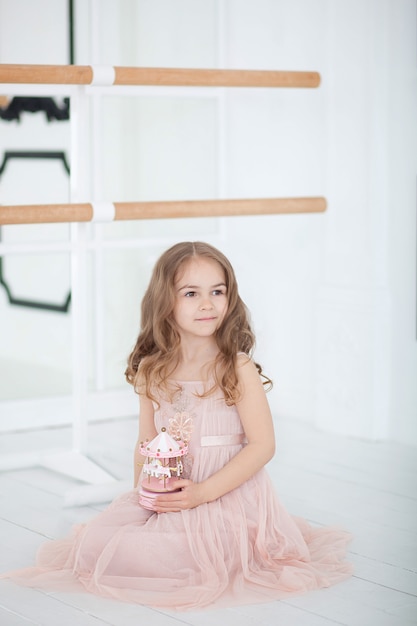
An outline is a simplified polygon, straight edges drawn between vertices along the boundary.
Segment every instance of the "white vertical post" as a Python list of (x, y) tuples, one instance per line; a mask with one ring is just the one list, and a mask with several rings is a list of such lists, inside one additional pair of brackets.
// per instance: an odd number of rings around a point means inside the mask
[[(102, 392), (105, 388), (105, 367), (104, 341), (105, 333), (103, 279), (104, 274), (103, 267), (103, 251), (101, 245), (103, 230), (103, 224), (93, 224), (93, 234), (96, 245), (93, 251), (93, 273), (94, 277), (93, 286), (94, 335), (93, 361), (94, 365), (95, 389)], [(102, 159), (101, 138), (102, 102), (100, 92), (91, 96), (92, 111), (91, 140), (92, 149), (91, 154), (92, 195), (94, 203), (104, 200), (102, 196)], [(91, 5), (90, 23), (91, 51), (91, 64), (100, 65), (101, 61), (100, 46), (101, 42), (100, 37), (101, 11), (100, 0), (92, 0)]]
[[(217, 166), (217, 196), (225, 199), (227, 190), (226, 175), (226, 121), (226, 90), (222, 88), (217, 90), (217, 144), (216, 148)], [(224, 70), (225, 58), (225, 20), (224, 13), (225, 9), (222, 0), (218, 0), (217, 5), (217, 66)], [(225, 240), (227, 231), (224, 218), (219, 218), (220, 239)]]
[[(71, 227), (71, 240), (73, 247), (71, 258), (71, 278), (72, 300), (71, 309), (72, 331), (73, 423), (72, 436), (72, 449), (68, 454), (59, 453), (45, 456), (42, 462), (44, 466), (70, 475), (93, 484), (114, 482), (115, 478), (88, 458), (88, 376), (89, 372), (88, 355), (89, 340), (88, 331), (88, 307), (89, 303), (88, 284), (88, 259), (87, 248), (90, 224), (86, 223), (73, 223)], [(89, 196), (89, 167), (88, 101), (84, 86), (78, 86), (71, 91), (71, 173), (70, 190), (71, 202), (85, 201)], [(67, 495), (67, 504), (76, 504), (82, 502), (82, 493), (77, 490)]]
[[(88, 225), (84, 223), (73, 223), (71, 227), (71, 239), (74, 247), (71, 256), (71, 274), (72, 296), (71, 310), (72, 322), (72, 365), (73, 387), (73, 450), (85, 454), (87, 445), (87, 390), (88, 371), (87, 300), (88, 296), (87, 283), (87, 252), (86, 247), (88, 231)], [(85, 200), (87, 192), (87, 161), (88, 143), (86, 139), (86, 109), (87, 105), (84, 87), (80, 86), (73, 89), (71, 100), (71, 179), (70, 188), (71, 202), (78, 202)]]
[[(72, 450), (66, 454), (47, 455), (42, 461), (45, 466), (68, 474), (88, 483), (108, 485), (115, 481), (114, 477), (88, 458), (88, 389), (89, 367), (88, 357), (89, 353), (88, 312), (89, 303), (88, 282), (88, 257), (87, 246), (91, 225), (87, 223), (73, 223), (71, 227), (71, 241), (73, 248), (71, 256), (71, 278), (72, 300), (71, 309), (72, 331), (73, 422), (72, 437)], [(71, 163), (70, 202), (79, 202), (88, 200), (91, 196), (90, 183), (90, 137), (88, 123), (89, 115), (89, 102), (84, 85), (72, 89), (71, 96)], [(66, 503), (72, 505), (84, 502), (86, 496), (80, 488), (66, 494)], [(94, 499), (94, 494), (90, 493), (87, 488), (88, 500)]]

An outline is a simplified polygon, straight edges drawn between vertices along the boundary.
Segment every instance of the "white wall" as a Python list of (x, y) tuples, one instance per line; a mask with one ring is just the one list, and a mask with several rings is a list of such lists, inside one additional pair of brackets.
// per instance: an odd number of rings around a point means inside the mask
[[(326, 215), (272, 216), (164, 223), (113, 224), (100, 230), (106, 240), (135, 235), (156, 244), (144, 250), (104, 252), (106, 332), (105, 357), (107, 385), (120, 385), (123, 360), (136, 331), (138, 303), (153, 260), (169, 239), (205, 237), (219, 243), (235, 264), (243, 297), (251, 309), (258, 338), (258, 357), (276, 383), (270, 399), (275, 414), (308, 420), (324, 429), (367, 438), (391, 438), (417, 445), (416, 239), (416, 9), (414, 0), (204, 0), (127, 0), (123, 2), (77, 3), (77, 63), (98, 63), (274, 69), (318, 70), (323, 80), (318, 90), (223, 90), (218, 97), (132, 98), (105, 98), (101, 103), (102, 179), (98, 193), (107, 200), (226, 196), (230, 197), (326, 195), (329, 206)], [(0, 62), (29, 62), (22, 51), (31, 39), (23, 24), (20, 40), (0, 37)], [(15, 20), (23, 1), (0, 0), (0, 29), (5, 17)], [(99, 28), (94, 30), (89, 5), (101, 8)], [(0, 317), (11, 316), (0, 296)]]
[(387, 228), (388, 266), (389, 283), (392, 306), (391, 370), (390, 375), (392, 394), (390, 413), (391, 436), (400, 441), (413, 444), (417, 442), (417, 312), (416, 292), (417, 288), (416, 271), (416, 205), (417, 139), (416, 118), (417, 84), (416, 3), (411, 0), (400, 3), (399, 8), (394, 2), (388, 6), (387, 19), (389, 24), (387, 93), (387, 117), (388, 135), (387, 144), (388, 161), (387, 165), (389, 208)]
[(316, 369), (317, 381), (317, 423), (322, 427), (358, 436), (380, 438), (390, 437), (406, 443), (416, 443), (417, 381), (416, 294), (416, 142), (416, 6), (414, 2), (383, 2), (329, 3), (327, 129), (327, 194), (330, 204), (326, 227), (324, 283), (318, 293)]

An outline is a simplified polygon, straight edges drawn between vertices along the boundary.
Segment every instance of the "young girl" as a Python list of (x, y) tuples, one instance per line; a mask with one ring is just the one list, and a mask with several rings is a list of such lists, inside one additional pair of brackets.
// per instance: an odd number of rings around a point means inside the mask
[[(36, 567), (7, 575), (18, 582), (29, 586), (75, 590), (83, 589), (101, 595), (137, 603), (180, 610), (266, 601), (331, 585), (350, 576), (351, 566), (343, 561), (348, 535), (343, 531), (325, 528), (313, 529), (303, 520), (293, 519), (278, 501), (264, 466), (275, 453), (273, 424), (263, 384), (269, 382), (251, 356), (254, 340), (246, 308), (239, 295), (233, 268), (223, 254), (208, 244), (187, 242), (175, 245), (164, 253), (157, 263), (142, 303), (141, 331), (128, 361), (126, 377), (138, 393), (140, 400), (139, 440), (135, 448), (135, 488), (117, 499), (104, 511), (86, 525), (74, 528), (72, 536), (65, 540), (49, 542), (41, 547)], [(140, 450), (152, 448), (151, 442), (162, 433), (185, 445), (188, 451), (181, 459), (182, 474), (171, 480), (170, 491), (161, 491), (145, 502), (138, 492), (144, 482), (141, 473), (145, 460)]]

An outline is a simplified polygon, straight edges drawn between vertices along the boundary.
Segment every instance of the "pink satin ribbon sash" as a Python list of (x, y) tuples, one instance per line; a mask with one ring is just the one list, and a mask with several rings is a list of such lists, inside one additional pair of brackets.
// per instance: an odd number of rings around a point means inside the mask
[(244, 432), (239, 434), (231, 435), (205, 436), (201, 437), (201, 447), (216, 446), (235, 445), (239, 445), (247, 442)]

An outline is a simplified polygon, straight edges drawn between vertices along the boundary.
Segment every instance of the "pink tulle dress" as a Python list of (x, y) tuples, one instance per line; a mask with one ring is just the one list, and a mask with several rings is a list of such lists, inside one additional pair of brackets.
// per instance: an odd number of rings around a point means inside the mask
[[(262, 469), (250, 480), (217, 500), (187, 511), (158, 514), (140, 506), (138, 492), (133, 490), (119, 497), (89, 523), (74, 527), (69, 538), (44, 543), (38, 552), (36, 567), (5, 574), (19, 584), (40, 588), (88, 592), (129, 602), (180, 610), (264, 602), (332, 585), (350, 576), (352, 568), (344, 559), (349, 534), (339, 529), (313, 528), (304, 520), (293, 518), (279, 502), (266, 470)], [(187, 455), (184, 459), (184, 475), (197, 482), (202, 481), (225, 465), (246, 443), (236, 408), (225, 404), (220, 392), (201, 399), (194, 393), (203, 391), (203, 382), (180, 382), (181, 390), (172, 403), (161, 399), (159, 407), (155, 411), (155, 423), (158, 433), (163, 426), (170, 432), (189, 439)]]

